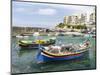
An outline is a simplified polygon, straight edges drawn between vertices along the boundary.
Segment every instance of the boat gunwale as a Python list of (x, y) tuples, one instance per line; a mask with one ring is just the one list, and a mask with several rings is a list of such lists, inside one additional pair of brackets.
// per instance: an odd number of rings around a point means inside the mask
[(85, 48), (86, 50), (74, 53), (70, 54), (63, 54), (61, 55), (50, 53), (44, 50), (40, 50), (42, 51), (40, 52), (50, 56), (58, 57), (71, 56), (80, 54), (85, 52), (88, 51), (87, 48)]

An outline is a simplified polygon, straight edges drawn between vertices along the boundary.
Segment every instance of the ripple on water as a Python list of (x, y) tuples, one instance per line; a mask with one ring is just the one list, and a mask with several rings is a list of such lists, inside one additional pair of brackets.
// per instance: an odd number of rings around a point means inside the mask
[[(69, 70), (73, 70), (88, 69), (95, 69), (96, 65), (95, 67), (95, 41), (94, 39), (90, 39), (92, 44), (91, 51), (90, 49), (89, 53), (86, 54), (82, 57), (84, 58), (74, 60), (66, 61), (58, 61), (45, 63), (41, 64), (37, 64), (36, 61), (36, 55), (38, 52), (38, 50), (33, 50), (35, 49), (29, 50), (31, 49), (27, 50), (29, 49), (20, 49), (17, 44), (17, 40), (19, 39), (13, 38), (12, 37), (13, 42), (12, 40), (12, 73), (20, 73), (35, 72), (40, 72), (55, 71)], [(87, 38), (79, 37), (75, 37), (75, 38), (68, 36), (60, 36), (62, 37), (58, 37), (56, 40), (56, 41), (59, 45), (61, 43), (66, 44), (71, 43), (75, 43), (73, 44), (79, 43), (85, 40)], [(47, 38), (47, 36), (43, 36), (46, 38)], [(31, 39), (32, 41), (32, 36)], [(60, 40), (60, 43), (59, 42)]]

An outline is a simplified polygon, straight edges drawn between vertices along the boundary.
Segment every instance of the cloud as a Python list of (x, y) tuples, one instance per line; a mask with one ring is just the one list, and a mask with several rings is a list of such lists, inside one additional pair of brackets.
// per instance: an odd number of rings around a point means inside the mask
[(36, 12), (38, 12), (38, 14), (43, 15), (53, 15), (57, 13), (58, 12), (54, 9), (48, 8), (44, 8), (46, 9), (40, 9)]
[(49, 7), (58, 8), (66, 10), (75, 11), (75, 13), (90, 13), (94, 11), (95, 7), (93, 6), (86, 6), (82, 5), (84, 6), (78, 5), (69, 5), (65, 4), (67, 5), (59, 4), (47, 4)]
[(31, 15), (37, 13), (35, 12), (37, 11), (32, 8), (28, 8), (22, 7), (20, 8), (16, 8), (15, 7), (14, 12), (23, 14), (27, 15), (26, 14), (30, 15), (31, 13)]
[[(24, 14), (32, 14), (30, 15), (34, 14), (45, 15), (53, 15), (57, 13), (57, 11), (60, 11), (57, 9), (62, 9), (67, 10), (73, 12), (73, 14), (85, 13), (89, 13), (93, 12), (93, 8), (95, 7), (91, 6), (87, 6), (73, 5), (69, 5), (65, 4), (67, 5), (59, 4), (49, 4), (35, 3), (25, 3), (17, 2), (17, 4), (15, 2), (14, 5), (17, 5), (17, 8), (15, 8), (16, 13), (17, 12), (21, 12), (20, 13), (22, 12)], [(36, 7), (37, 9), (33, 9)], [(38, 7), (40, 6), (40, 8), (37, 8)], [(48, 8), (43, 8), (46, 7)]]
[(54, 15), (58, 12), (57, 11), (56, 9), (48, 8), (35, 9), (31, 8), (26, 8), (22, 7), (20, 8), (15, 8), (14, 11), (19, 13), (28, 14), (32, 14), (45, 15)]

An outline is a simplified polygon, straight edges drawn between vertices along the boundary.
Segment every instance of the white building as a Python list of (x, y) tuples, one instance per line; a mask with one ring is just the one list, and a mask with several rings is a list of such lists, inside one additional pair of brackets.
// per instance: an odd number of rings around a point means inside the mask
[(90, 18), (89, 21), (91, 25), (94, 25), (96, 21), (95, 20), (95, 12), (94, 12), (90, 14)]
[(71, 25), (82, 25), (86, 24), (86, 14), (77, 14), (79, 15), (66, 16), (64, 18), (64, 24)]
[(87, 15), (85, 14), (81, 14), (80, 23), (80, 25), (86, 25), (87, 21)]
[(71, 23), (72, 19), (72, 17), (70, 16), (65, 16), (64, 19), (64, 24), (68, 24), (69, 25)]

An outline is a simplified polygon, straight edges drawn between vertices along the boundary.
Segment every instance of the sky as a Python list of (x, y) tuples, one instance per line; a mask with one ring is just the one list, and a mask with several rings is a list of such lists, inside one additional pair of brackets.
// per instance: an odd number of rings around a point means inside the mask
[(23, 2), (13, 1), (12, 4), (12, 22), (13, 26), (21, 26), (21, 27), (23, 26), (28, 27), (26, 26), (30, 27), (28, 26), (35, 27), (39, 27), (48, 28), (52, 28), (56, 26), (58, 24), (62, 22), (63, 22), (64, 15), (65, 16), (77, 14), (85, 13), (89, 14), (92, 13), (95, 7), (93, 6), (84, 6), (74, 5), (70, 5), (54, 4), (41, 3), (29, 2)]

